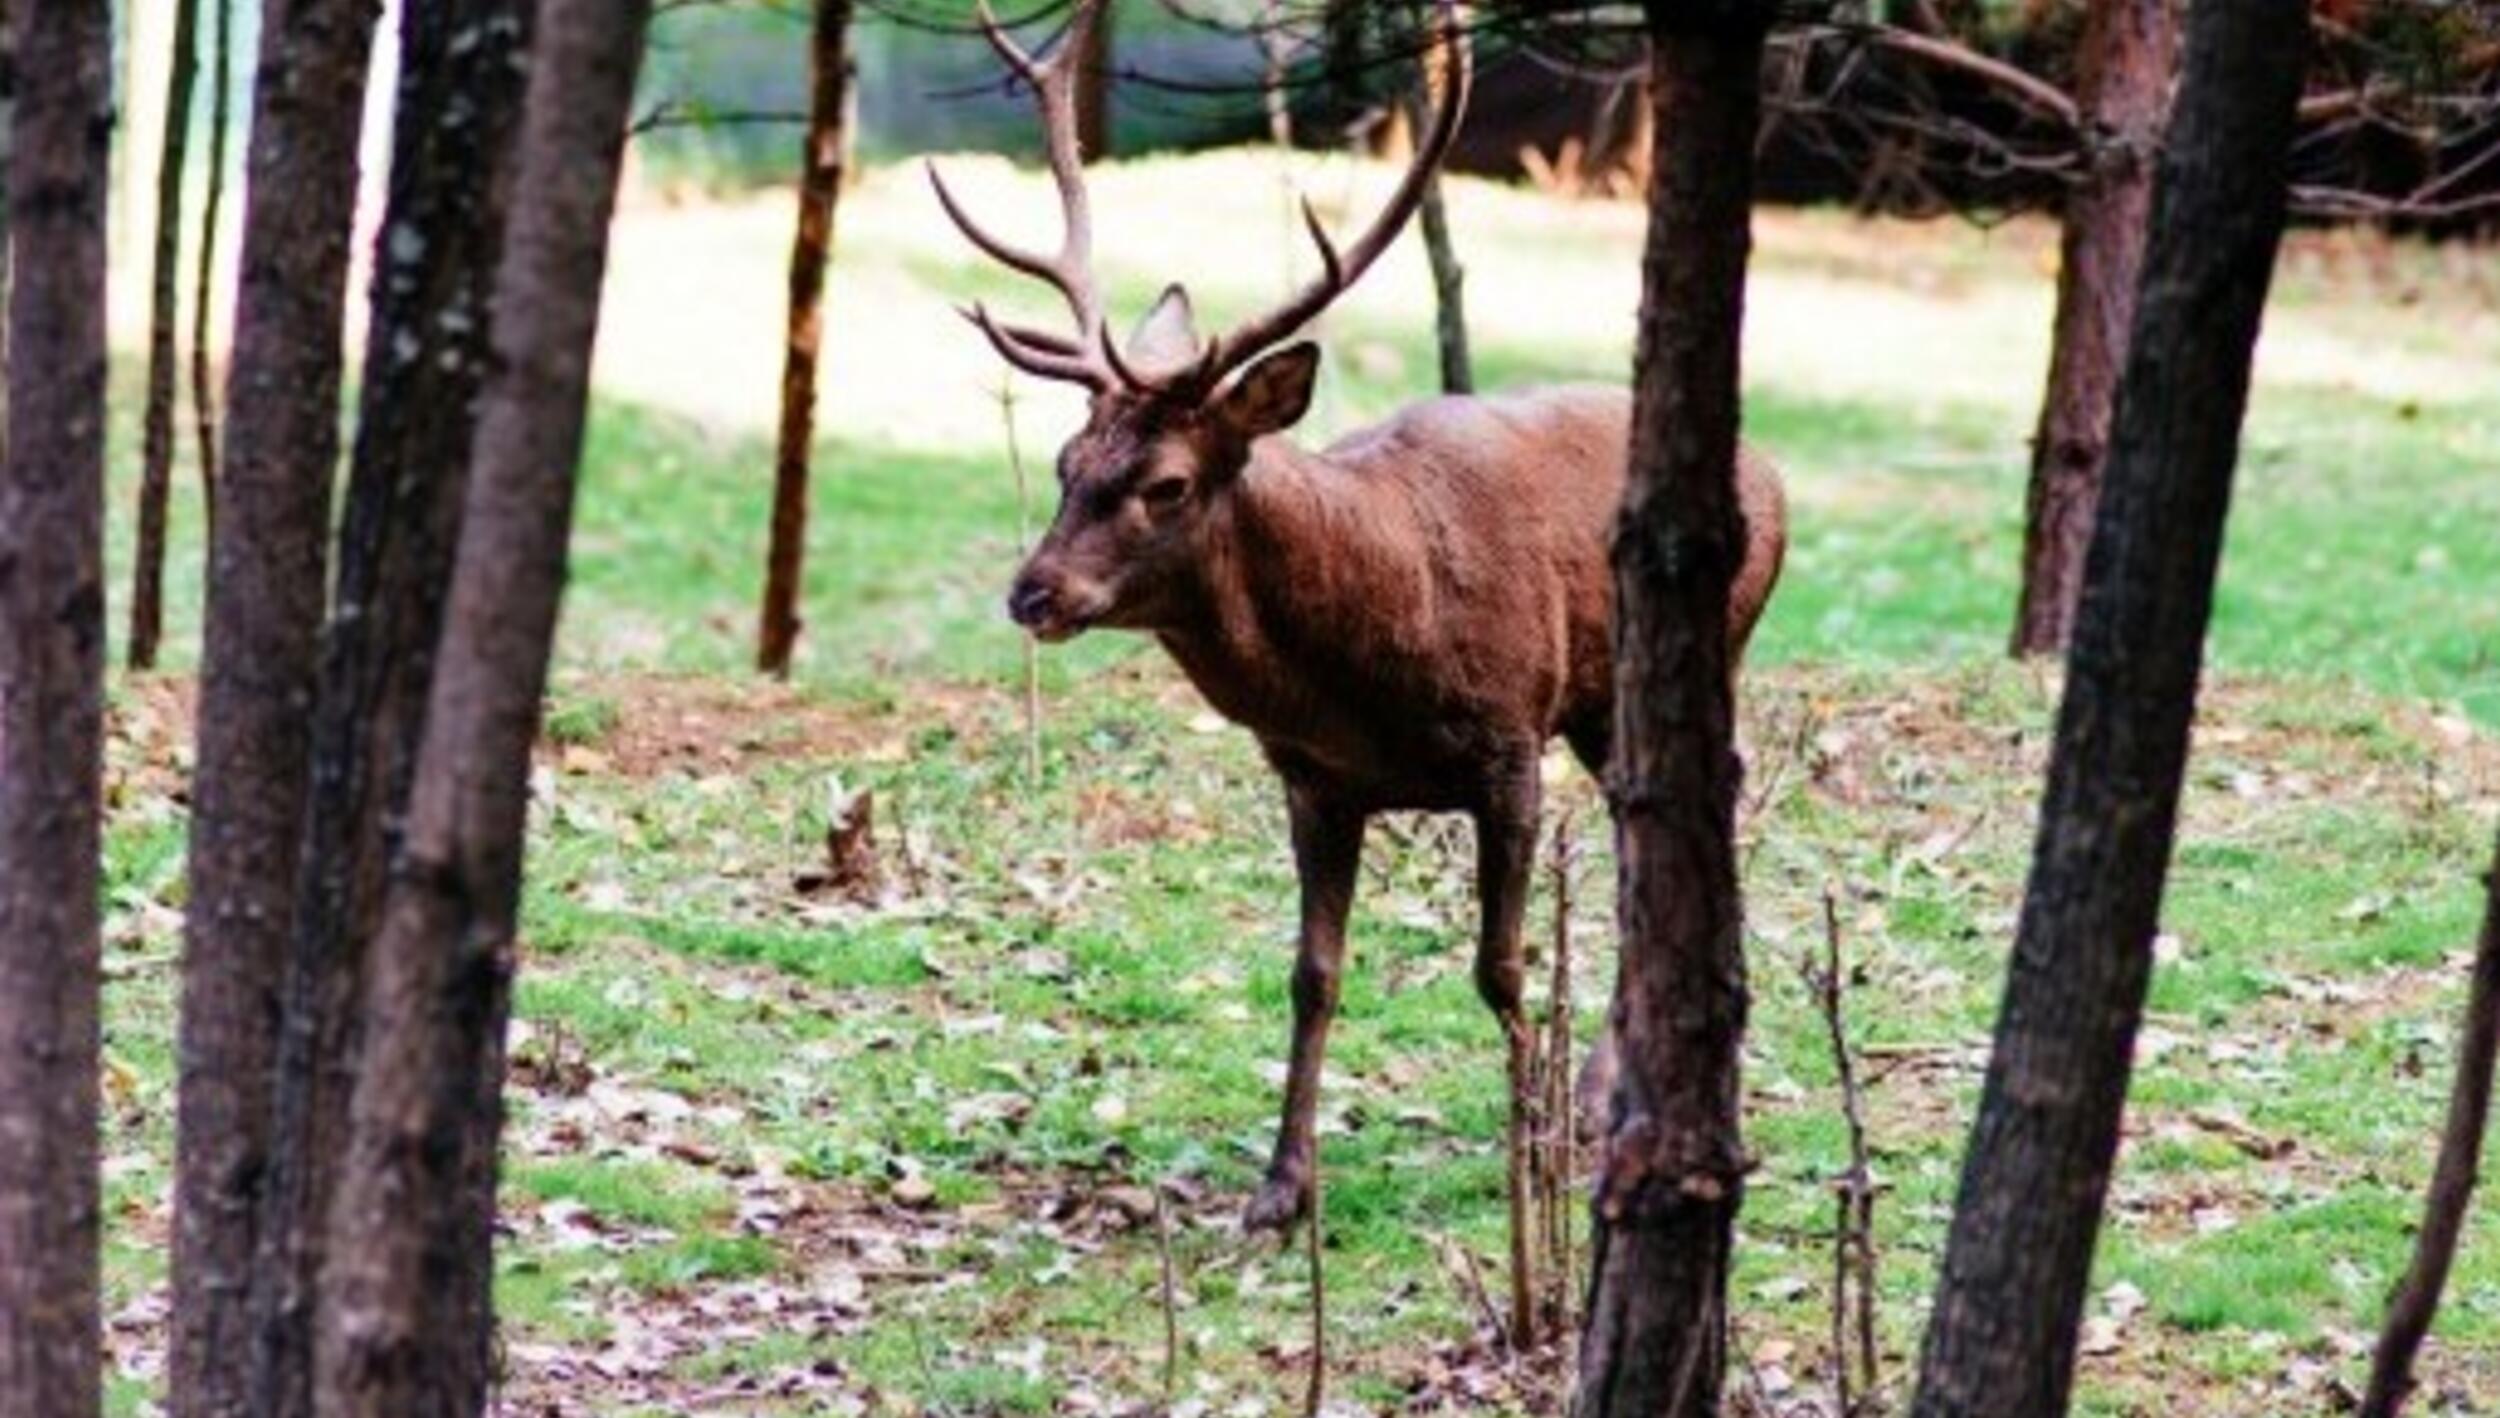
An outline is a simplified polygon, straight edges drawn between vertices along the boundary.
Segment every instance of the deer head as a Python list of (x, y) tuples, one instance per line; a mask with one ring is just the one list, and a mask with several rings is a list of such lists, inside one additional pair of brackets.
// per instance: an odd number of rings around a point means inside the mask
[(1367, 270), (1402, 230), (1457, 132), (1471, 77), (1453, 0), (1438, 4), (1439, 103), (1390, 202), (1356, 241), (1339, 251), (1306, 200), (1302, 216), (1320, 257), (1320, 273), (1277, 306), (1213, 338), (1200, 335), (1186, 291), (1168, 286), (1125, 342), (1114, 342), (1093, 271), (1090, 211), (1075, 123), (1075, 65), (1104, 0), (1080, 0), (1062, 39), (1047, 59), (1034, 57), (1008, 36), (982, 0), (982, 29), (1013, 76), (1034, 94), (1064, 218), (1061, 245), (1049, 255), (1012, 244), (987, 232), (962, 208), (933, 163), (928, 172), (942, 207), (971, 243), (995, 261), (1056, 288), (1073, 319), (1071, 335), (1003, 322), (978, 303), (962, 311), (1009, 364), (1037, 377), (1079, 384), (1091, 393), (1087, 422), (1062, 448), (1056, 464), (1061, 496), (1052, 525), (1016, 575), (1007, 608), (1017, 622), (1042, 640), (1063, 640), (1095, 626), (1153, 630), (1174, 614), (1260, 438), (1292, 428), (1308, 408), (1321, 355), (1315, 342), (1291, 340)]

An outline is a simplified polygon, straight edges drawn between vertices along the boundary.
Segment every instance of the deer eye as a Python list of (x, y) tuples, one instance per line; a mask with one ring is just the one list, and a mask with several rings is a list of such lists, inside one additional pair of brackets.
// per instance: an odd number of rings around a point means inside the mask
[(1187, 479), (1180, 477), (1166, 477), (1148, 483), (1138, 490), (1137, 496), (1150, 508), (1163, 509), (1175, 506), (1188, 491)]

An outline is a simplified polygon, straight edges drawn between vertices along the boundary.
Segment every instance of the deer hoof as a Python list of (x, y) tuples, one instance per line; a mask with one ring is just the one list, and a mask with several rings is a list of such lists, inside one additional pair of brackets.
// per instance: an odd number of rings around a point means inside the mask
[(1309, 1213), (1310, 1189), (1307, 1179), (1298, 1175), (1271, 1176), (1264, 1182), (1245, 1208), (1242, 1224), (1245, 1232), (1288, 1232)]

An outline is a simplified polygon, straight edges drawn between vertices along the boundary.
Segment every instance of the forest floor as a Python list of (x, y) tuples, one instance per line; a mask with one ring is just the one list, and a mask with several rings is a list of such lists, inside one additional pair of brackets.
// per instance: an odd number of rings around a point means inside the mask
[[(784, 202), (636, 206), (624, 222), (528, 887), (501, 1287), (512, 1413), (1110, 1412), (1164, 1403), (1167, 1313), (1177, 1411), (1243, 1415), (1296, 1409), (1309, 1340), (1305, 1259), (1234, 1227), (1272, 1127), (1284, 1043), (1292, 888), (1277, 797), (1253, 753), (1144, 648), (1100, 636), (1045, 656), (1041, 776), (1026, 774), (1015, 637), (994, 609), (1020, 534), (990, 366), (943, 300), (1011, 293), (943, 238), (916, 172), (894, 169), (846, 198), (805, 654), (796, 685), (759, 686), (744, 671), (764, 502)], [(2500, 301), (2488, 258), (2320, 235), (2296, 241), (2267, 341), (2148, 1028), (2086, 1335), (2085, 1412), (2321, 1412), (2355, 1379), (2426, 1177), (2500, 786), (2500, 417), (2488, 396)], [(1836, 897), (1877, 1172), (1884, 1372), (1897, 1384), (1914, 1350), (2025, 868), (2054, 675), (2004, 664), (2025, 451), (2047, 320), (2048, 228), (1903, 227), (1779, 213), (1764, 220), (1753, 309), (1749, 434), (1790, 470), (1796, 543), (1745, 688), (1746, 872), (1755, 1009), (1747, 1072), (1753, 1176), (1735, 1286), (1744, 1389), (1767, 1411), (1818, 1412), (1829, 1360), (1830, 1179), (1847, 1157), (1829, 1046), (1795, 962), (1822, 945), (1825, 893)], [(1464, 828), (1416, 819), (1373, 834), (1323, 1106), (1331, 1393), (1351, 1411), (1550, 1410), (1559, 1361), (1494, 1344), (1478, 1296), (1503, 1280), (1502, 1062), (1465, 968), (1473, 908)], [(110, 840), (108, 1281), (121, 1410), (144, 1403), (161, 1341), (188, 676), (117, 682)], [(1486, 383), (1619, 375), (1629, 334), (1638, 213), (1459, 185)], [(1098, 180), (1114, 296), (1132, 310), (1170, 273), (1210, 280), (1201, 305), (1235, 311), (1282, 275), (1273, 165), (1242, 156), (1124, 166)], [(1333, 322), (1324, 433), (1420, 394), (1429, 369), (1422, 272), (1401, 254)], [(2500, 1406), (2500, 1232), (2473, 1229), (2427, 1365), (2434, 1412)], [(1555, 799), (1572, 823), (1578, 1029), (1593, 1027), (1609, 983), (1611, 859), (1589, 783), (1568, 769)], [(854, 890), (828, 877), (827, 813), (856, 788), (875, 792), (879, 880)], [(1037, 499), (1069, 406), (1028, 387), (1016, 411)], [(967, 159), (967, 194), (1044, 224), (1040, 183)], [(176, 624), (196, 624), (196, 509), (179, 513)], [(1305, 176), (1325, 196), (1354, 180), (1324, 164)], [(1251, 248), (1258, 273), (1204, 259)]]

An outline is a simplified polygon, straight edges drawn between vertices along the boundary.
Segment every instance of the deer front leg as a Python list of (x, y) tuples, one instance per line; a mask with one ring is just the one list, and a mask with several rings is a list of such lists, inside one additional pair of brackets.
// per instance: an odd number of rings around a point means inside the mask
[(1492, 784), (1486, 805), (1477, 813), (1480, 909), (1480, 940), (1474, 973), (1479, 993), (1496, 1017), (1506, 1042), (1510, 1098), (1508, 1166), (1512, 1276), (1510, 1321), (1514, 1342), (1525, 1344), (1532, 1331), (1533, 1286), (1527, 1169), (1532, 1036), (1524, 1015), (1522, 934), (1539, 831), (1540, 780), (1537, 755), (1531, 747)]
[(1316, 1148), (1315, 1121), (1326, 1036), (1338, 1004), (1345, 953), (1345, 931), (1359, 865), (1366, 815), (1307, 786), (1288, 784), (1288, 807), (1301, 902), (1300, 930), (1291, 985), (1294, 1025), (1282, 1120), (1268, 1175), (1244, 1214), (1244, 1227), (1251, 1231), (1289, 1229), (1309, 1213)]

